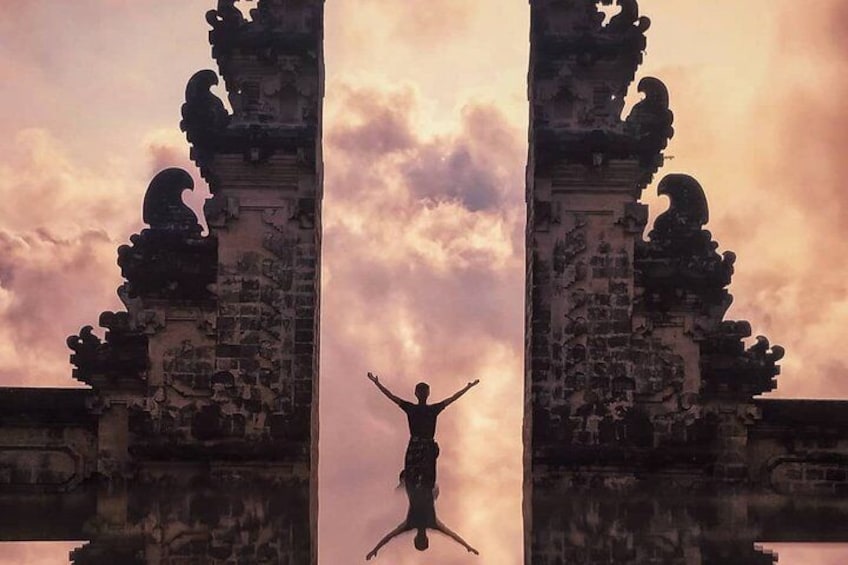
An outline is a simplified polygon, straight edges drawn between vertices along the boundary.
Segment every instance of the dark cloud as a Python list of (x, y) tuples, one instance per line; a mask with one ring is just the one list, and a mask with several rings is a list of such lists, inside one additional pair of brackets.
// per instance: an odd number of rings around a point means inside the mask
[(405, 172), (415, 195), (421, 198), (428, 198), (436, 200), (440, 198), (459, 199), (470, 211), (477, 211), (499, 205), (501, 188), (495, 175), (482, 163), (476, 163), (466, 146), (461, 145), (451, 148), (448, 154), (439, 144), (425, 148), (416, 159), (408, 164)]
[[(517, 166), (516, 156), (521, 155), (520, 134), (507, 121), (496, 107), (485, 105), (470, 105), (463, 110), (460, 132), (424, 140), (415, 138), (413, 122), (413, 96), (411, 92), (383, 94), (373, 90), (348, 90), (343, 102), (345, 113), (327, 135), (329, 151), (349, 162), (355, 161), (370, 173), (390, 167), (389, 173), (400, 176), (394, 179), (408, 190), (404, 196), (435, 202), (457, 200), (471, 212), (502, 207), (507, 203), (514, 205), (520, 202), (523, 194), (521, 169)], [(358, 171), (352, 170), (344, 173), (356, 175)], [(345, 194), (353, 194), (352, 189), (346, 188)], [(379, 180), (373, 179), (366, 184), (372, 185)]]
[(380, 157), (410, 148), (414, 142), (414, 136), (409, 119), (413, 97), (411, 92), (383, 93), (375, 89), (362, 89), (360, 90), (345, 90), (345, 103), (346, 119), (328, 132), (328, 142), (336, 146), (341, 150), (352, 155), (366, 157), (372, 155)]
[(502, 208), (519, 205), (524, 197), (522, 169), (516, 158), (524, 152), (521, 133), (508, 122), (497, 108), (487, 105), (468, 105), (463, 112), (460, 133), (452, 138), (438, 138), (426, 144), (403, 168), (414, 195), (435, 200), (444, 199), (457, 199), (472, 212), (480, 210)]

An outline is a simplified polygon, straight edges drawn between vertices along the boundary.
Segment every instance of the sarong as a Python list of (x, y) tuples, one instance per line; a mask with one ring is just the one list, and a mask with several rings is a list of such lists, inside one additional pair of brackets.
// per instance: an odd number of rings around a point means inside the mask
[(436, 461), (439, 454), (439, 447), (435, 440), (425, 438), (411, 437), (405, 454), (404, 481), (408, 487), (423, 487), (432, 488), (436, 481)]

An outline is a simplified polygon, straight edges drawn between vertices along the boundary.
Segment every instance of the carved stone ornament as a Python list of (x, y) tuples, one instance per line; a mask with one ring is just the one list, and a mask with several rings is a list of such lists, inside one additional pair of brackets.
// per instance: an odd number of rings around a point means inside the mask
[[(660, 302), (694, 298), (708, 306), (729, 305), (729, 296), (725, 289), (731, 280), (736, 255), (729, 251), (721, 255), (716, 251), (718, 244), (712, 240), (711, 232), (702, 229), (709, 219), (707, 200), (701, 185), (691, 176), (679, 174), (665, 176), (658, 186), (658, 194), (668, 196), (670, 200), (669, 209), (656, 218), (653, 229), (649, 234), (650, 242), (637, 245), (636, 263), (637, 277), (649, 296), (653, 293)], [(656, 306), (669, 307), (657, 302)]]
[(127, 293), (129, 297), (175, 298), (194, 301), (210, 299), (209, 285), (215, 282), (217, 262), (217, 242), (214, 238), (201, 236), (201, 228), (193, 211), (182, 202), (182, 191), (193, 189), (194, 183), (189, 174), (183, 170), (171, 168), (160, 172), (151, 182), (144, 200), (144, 219), (151, 227), (130, 237), (131, 245), (124, 245), (118, 248), (118, 263), (127, 282)]
[[(280, 54), (297, 48), (304, 52), (312, 40), (309, 35), (316, 31), (320, 23), (320, 16), (313, 6), (304, 6), (294, 2), (278, 0), (260, 0), (255, 8), (250, 10), (251, 20), (246, 20), (234, 5), (236, 0), (220, 0), (217, 9), (207, 12), (206, 19), (212, 28), (209, 35), (213, 50), (213, 57), (220, 60), (226, 59), (238, 50), (251, 49), (263, 60), (275, 61)], [(305, 10), (306, 14), (300, 13)]]
[(661, 154), (674, 134), (673, 121), (673, 114), (669, 107), (669, 96), (667, 88), (660, 80), (652, 77), (645, 77), (639, 83), (637, 91), (645, 95), (644, 99), (635, 105), (625, 123), (625, 132), (632, 136), (636, 145), (636, 152), (641, 164), (645, 169), (656, 171), (663, 162)]
[(149, 365), (147, 335), (131, 327), (128, 313), (102, 312), (98, 325), (107, 329), (104, 342), (94, 334), (92, 326), (84, 326), (78, 335), (70, 336), (67, 340), (67, 346), (75, 352), (70, 357), (71, 363), (76, 366), (73, 372), (73, 378), (96, 387), (113, 383), (120, 379), (144, 379)]
[(206, 14), (206, 20), (215, 30), (229, 30), (236, 29), (247, 22), (246, 21), (240, 10), (234, 6), (237, 0), (218, 0), (217, 9), (209, 10)]
[(743, 340), (751, 335), (751, 325), (747, 322), (726, 321), (721, 323), (715, 331), (701, 343), (701, 368), (704, 393), (712, 395), (727, 395), (748, 398), (774, 390), (776, 386), (776, 376), (781, 372), (777, 363), (785, 354), (784, 348), (778, 345), (771, 345), (768, 339), (758, 335), (754, 344), (746, 349)]
[(187, 85), (185, 94), (186, 100), (181, 109), (182, 119), (180, 123), (180, 130), (186, 133), (187, 140), (195, 146), (195, 152), (206, 154), (214, 151), (219, 142), (219, 138), (230, 122), (230, 117), (222, 101), (211, 92), (211, 87), (220, 83), (217, 75), (213, 70), (200, 70), (192, 76)]
[[(673, 134), (673, 115), (669, 108), (668, 92), (662, 82), (654, 78), (646, 78), (639, 82), (639, 92), (646, 95), (625, 121), (620, 118), (628, 90), (643, 59), (646, 43), (645, 31), (651, 26), (648, 18), (640, 16), (637, 0), (618, 0), (621, 10), (605, 25), (596, 0), (575, 0), (571, 2), (537, 2), (533, 12), (533, 63), (530, 80), (534, 83), (533, 98), (534, 159), (537, 172), (562, 163), (579, 163), (593, 170), (604, 169), (611, 161), (637, 159), (642, 171), (637, 181), (639, 188), (647, 186), (663, 161), (662, 153)], [(600, 4), (610, 6), (615, 0), (601, 0)]]

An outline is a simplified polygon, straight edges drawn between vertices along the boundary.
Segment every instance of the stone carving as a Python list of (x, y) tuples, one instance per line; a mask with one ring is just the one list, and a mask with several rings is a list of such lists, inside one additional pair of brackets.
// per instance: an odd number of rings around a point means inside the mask
[[(663, 161), (663, 152), (674, 132), (667, 88), (657, 78), (643, 78), (637, 87), (644, 97), (623, 120), (623, 99), (643, 58), (649, 20), (641, 16), (636, 0), (531, 0), (530, 155), (528, 170), (527, 388), (528, 392), (526, 454), (532, 481), (583, 480), (605, 484), (646, 471), (675, 469), (682, 477), (708, 477), (713, 481), (762, 481), (764, 465), (753, 453), (796, 451), (808, 439), (786, 440), (795, 420), (824, 434), (826, 426), (805, 408), (773, 410), (774, 402), (753, 398), (774, 388), (784, 350), (761, 336), (748, 346), (750, 323), (723, 320), (732, 298), (728, 291), (736, 258), (731, 251), (721, 253), (706, 226), (709, 219), (708, 201), (700, 184), (689, 175), (669, 175), (659, 183), (658, 193), (670, 199), (669, 209), (657, 218), (646, 240), (641, 239), (648, 213), (638, 197)], [(601, 8), (615, 4), (621, 9), (605, 26)], [(837, 444), (830, 444), (815, 454), (830, 457)], [(835, 423), (837, 409), (828, 409), (828, 422)], [(800, 459), (809, 463), (813, 454), (805, 452)], [(758, 444), (764, 437), (778, 441)]]
[[(315, 478), (316, 462), (321, 178), (321, 98), (323, 94), (322, 0), (261, 1), (249, 22), (236, 7), (235, 0), (222, 0), (206, 15), (219, 72), (201, 71), (188, 80), (180, 125), (192, 147), (191, 154), (215, 197), (206, 205), (210, 235), (204, 237), (198, 216), (182, 201), (183, 191), (195, 188), (191, 174), (178, 168), (164, 169), (151, 180), (142, 204), (146, 227), (118, 249), (118, 264), (126, 281), (117, 292), (127, 311), (102, 314), (103, 338), (89, 325), (67, 339), (76, 378), (92, 386), (70, 408), (71, 418), (14, 413), (4, 409), (0, 443), (12, 437), (4, 424), (51, 427), (34, 430), (42, 442), (86, 444), (80, 467), (80, 480), (91, 478), (168, 481), (188, 462), (216, 473), (244, 476), (246, 465), (272, 477), (273, 482), (292, 482), (307, 486)], [(15, 460), (13, 468), (0, 461), (0, 484), (9, 469), (33, 467), (28, 455), (1, 449)], [(210, 91), (222, 76), (234, 113)], [(39, 472), (30, 482), (52, 490), (56, 485)], [(0, 391), (0, 407), (15, 403), (13, 396)], [(48, 403), (57, 396), (38, 392), (32, 397)], [(295, 536), (299, 547), (312, 535), (309, 531)], [(59, 464), (45, 461), (42, 467), (57, 472)]]
[(158, 173), (151, 182), (146, 192), (143, 204), (143, 220), (154, 230), (186, 231), (191, 233), (200, 232), (200, 226), (193, 211), (182, 200), (182, 191), (194, 189), (194, 182), (192, 178), (186, 171), (176, 168), (169, 168)]
[(708, 394), (748, 398), (776, 389), (776, 377), (780, 371), (777, 363), (785, 354), (784, 348), (778, 345), (771, 345), (768, 339), (762, 336), (758, 336), (755, 343), (746, 350), (742, 339), (752, 336), (752, 329), (748, 322), (723, 321), (701, 344), (701, 370), (704, 392)]
[(631, 234), (642, 234), (647, 223), (648, 219), (648, 209), (646, 205), (639, 203), (628, 203), (625, 207), (624, 215), (617, 223), (623, 227), (626, 233)]
[(676, 174), (665, 176), (658, 186), (658, 194), (668, 196), (670, 200), (669, 209), (657, 218), (649, 235), (650, 243), (637, 246), (637, 278), (645, 289), (645, 299), (655, 307), (666, 308), (689, 297), (696, 297), (706, 308), (723, 307), (718, 314), (719, 318), (730, 304), (730, 298), (725, 288), (730, 282), (736, 255), (728, 251), (721, 255), (716, 252), (718, 244), (712, 240), (711, 232), (702, 229), (709, 219), (707, 200), (701, 185), (691, 176)]
[(103, 312), (100, 317), (99, 325), (107, 329), (104, 342), (94, 334), (92, 326), (84, 326), (78, 335), (70, 336), (67, 340), (67, 346), (75, 352), (69, 358), (76, 367), (73, 372), (73, 378), (92, 386), (116, 386), (118, 379), (144, 379), (149, 365), (147, 336), (131, 327), (128, 313)]
[[(220, 73), (224, 80), (233, 114), (229, 116), (222, 102), (208, 90), (219, 80), (213, 71), (200, 71), (188, 82), (181, 126), (192, 146), (191, 155), (215, 195), (223, 185), (231, 181), (224, 168), (211, 164), (215, 155), (242, 154), (245, 161), (254, 164), (266, 163), (278, 154), (294, 155), (311, 169), (315, 167), (315, 146), (319, 136), (316, 125), (320, 120), (317, 110), (323, 90), (317, 87), (322, 71), (319, 50), (313, 46), (322, 26), (322, 4), (318, 2), (281, 2), (261, 0), (251, 12), (251, 20), (245, 19), (232, 0), (220, 0), (218, 7), (207, 14), (207, 21), (213, 27), (209, 34), (213, 57), (218, 60)], [(248, 52), (256, 65), (246, 65), (241, 62)]]
[(655, 222), (654, 229), (649, 235), (652, 239), (656, 236), (664, 237), (666, 240), (698, 232), (709, 220), (709, 215), (706, 197), (702, 187), (695, 179), (687, 175), (679, 174), (665, 176), (658, 186), (658, 194), (668, 196), (670, 200), (670, 206), (668, 210), (659, 216)]
[(211, 70), (201, 70), (193, 75), (187, 85), (185, 95), (186, 100), (181, 109), (182, 119), (180, 123), (180, 130), (186, 133), (187, 140), (195, 146), (195, 151), (208, 153), (213, 151), (219, 142), (219, 137), (226, 128), (230, 121), (230, 117), (222, 101), (210, 91), (211, 87), (220, 83), (217, 74)]
[(262, 221), (266, 224), (274, 227), (276, 231), (284, 233), (286, 226), (297, 217), (297, 212), (293, 201), (288, 201), (285, 206), (276, 208), (263, 210), (262, 215)]
[[(251, 10), (251, 16), (256, 22), (264, 27), (274, 27), (280, 24), (280, 18), (276, 12), (272, 9), (271, 0), (261, 0), (257, 7)], [(277, 2), (278, 6), (275, 6), (276, 10), (281, 10), (283, 3)]]
[(235, 7), (236, 0), (218, 0), (217, 9), (209, 10), (206, 14), (206, 20), (215, 30), (229, 30), (236, 29), (246, 22), (244, 17), (239, 9)]
[[(577, 163), (599, 172), (608, 168), (611, 162), (636, 157), (642, 171), (638, 186), (645, 187), (663, 161), (662, 153), (673, 133), (671, 126), (673, 116), (669, 108), (667, 91), (659, 79), (645, 78), (638, 87), (646, 96), (625, 122), (620, 118), (628, 88), (642, 59), (646, 44), (645, 32), (651, 24), (647, 17), (640, 16), (637, 0), (618, 1), (621, 11), (605, 26), (596, 1), (579, 0), (572, 3), (535, 3), (532, 17), (534, 61), (531, 71), (534, 123), (534, 142), (531, 147), (537, 170), (543, 171), (562, 162)], [(603, 0), (601, 4), (612, 5), (614, 0)]]
[(780, 372), (776, 364), (783, 356), (784, 352), (780, 346), (771, 347), (765, 337), (759, 337), (754, 345), (746, 350), (743, 340), (751, 335), (751, 326), (746, 322), (721, 321), (732, 300), (726, 288), (730, 283), (736, 256), (727, 250), (720, 256), (716, 250), (718, 245), (703, 227), (709, 220), (708, 203), (702, 187), (695, 179), (687, 175), (667, 175), (658, 185), (658, 193), (670, 197), (669, 209), (656, 218), (648, 243), (638, 243), (636, 258), (636, 281), (643, 288), (640, 304), (653, 319), (661, 320), (666, 312), (692, 312), (698, 329), (690, 335), (699, 343), (701, 390), (707, 398), (732, 397), (742, 401), (776, 388), (774, 377)]
[[(609, 33), (621, 34), (638, 32), (642, 34), (650, 28), (650, 19), (644, 16), (640, 16), (639, 8), (637, 0), (618, 0), (621, 11), (612, 18), (605, 29)], [(601, 4), (608, 6), (613, 4), (615, 0), (602, 0)]]
[(260, 0), (255, 8), (250, 10), (251, 21), (245, 20), (239, 10), (234, 7), (234, 0), (219, 0), (218, 8), (207, 13), (207, 21), (213, 29), (210, 33), (210, 42), (213, 46), (213, 58), (227, 57), (240, 45), (248, 44), (257, 48), (257, 54), (267, 61), (274, 61), (287, 51), (291, 51), (292, 46), (305, 46), (310, 33), (321, 24), (321, 12), (314, 3), (303, 3), (285, 2), (278, 0)]
[(635, 105), (625, 123), (624, 129), (635, 141), (637, 154), (641, 164), (646, 170), (655, 171), (662, 165), (663, 159), (661, 153), (667, 146), (668, 142), (674, 135), (673, 122), (673, 114), (669, 107), (669, 95), (666, 87), (660, 80), (650, 77), (645, 77), (639, 83), (637, 91), (645, 95), (644, 99)]
[(196, 301), (208, 300), (211, 296), (210, 285), (214, 283), (217, 264), (217, 241), (211, 237), (201, 237), (201, 228), (193, 211), (184, 204), (181, 196), (183, 191), (195, 187), (191, 176), (183, 170), (171, 168), (158, 173), (151, 182), (144, 200), (144, 219), (151, 227), (130, 238), (131, 245), (124, 245), (118, 248), (118, 263), (127, 282), (127, 295), (131, 298), (138, 296), (153, 297), (170, 297)]

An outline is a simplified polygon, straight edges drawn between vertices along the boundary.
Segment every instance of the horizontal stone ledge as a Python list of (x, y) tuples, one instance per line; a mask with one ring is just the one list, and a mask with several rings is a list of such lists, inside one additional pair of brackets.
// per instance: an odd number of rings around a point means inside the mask
[(0, 425), (5, 426), (33, 424), (76, 425), (87, 427), (96, 425), (97, 419), (87, 407), (87, 402), (94, 397), (94, 390), (82, 388), (44, 388), (0, 387)]

